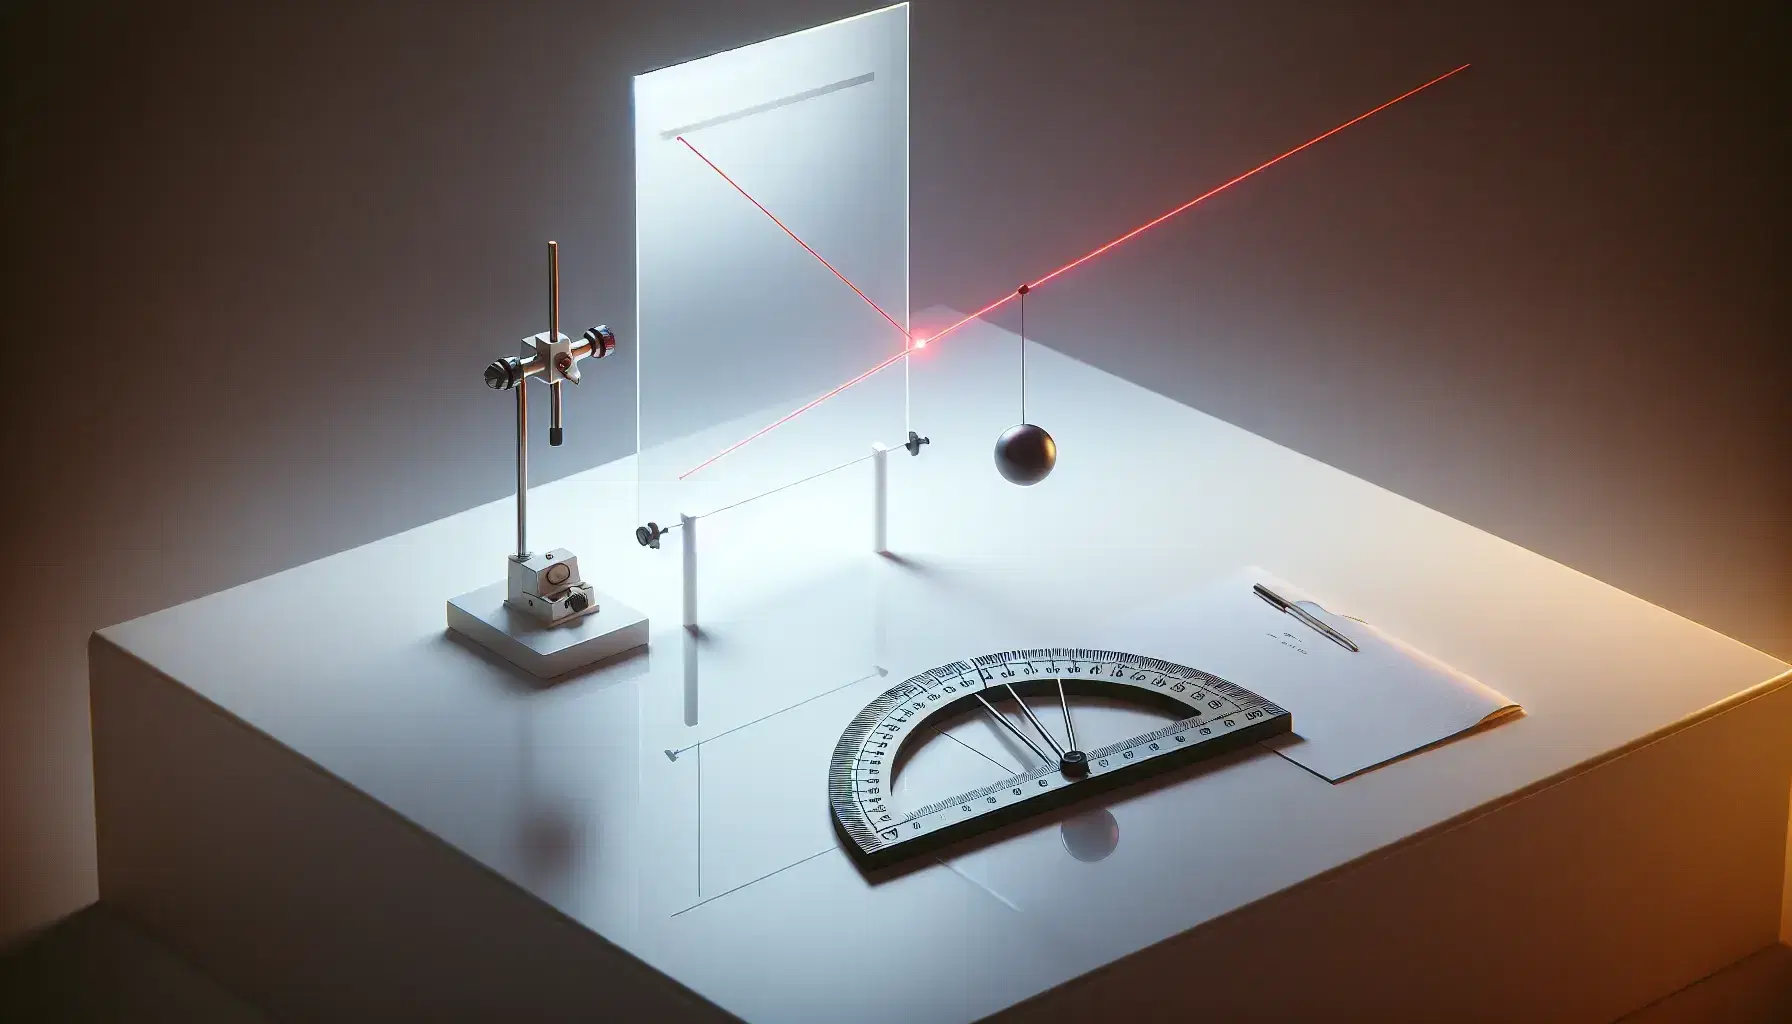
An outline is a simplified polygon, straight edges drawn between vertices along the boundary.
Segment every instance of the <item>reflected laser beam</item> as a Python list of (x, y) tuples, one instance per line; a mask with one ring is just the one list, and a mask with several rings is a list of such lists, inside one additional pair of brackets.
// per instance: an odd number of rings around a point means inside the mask
[(907, 340), (910, 336), (908, 329), (899, 324), (894, 318), (824, 257), (793, 231), (778, 217), (685, 138), (681, 135), (676, 139), (700, 159), (787, 235), (820, 263), (881, 316)]
[(851, 379), (831, 389), (823, 394), (719, 452), (703, 462), (679, 475), (678, 479), (682, 480), (704, 469), (761, 437), (902, 359), (909, 353), (905, 350), (895, 354)]
[(682, 144), (865, 302), (902, 335), (906, 342), (903, 349), (866, 371), (834, 388), (678, 475), (678, 479), (683, 480), (717, 462), (741, 448), (900, 360), (908, 354), (910, 347), (924, 345), (925, 341), (917, 343), (908, 330), (812, 247), (700, 150), (681, 135), (676, 140)]
[[(1464, 63), (1285, 151), (1084, 254), (1024, 286), (1028, 292), (1104, 254), (1242, 182), (1351, 127), (1468, 69), (1472, 65)], [(679, 476), (681, 480), (703, 469), (930, 344), (936, 343), (959, 329), (1007, 304), (1023, 293), (1018, 288), (921, 340), (904, 331), (909, 343), (904, 350), (884, 360), (730, 446)], [(825, 261), (821, 261), (869, 303), (869, 299)], [(820, 260), (820, 256), (778, 222), (790, 236)], [(733, 186), (769, 216), (768, 211), (737, 185)], [(682, 136), (679, 140), (702, 157)], [(721, 173), (705, 156), (704, 161)], [(885, 319), (895, 323), (886, 312)]]

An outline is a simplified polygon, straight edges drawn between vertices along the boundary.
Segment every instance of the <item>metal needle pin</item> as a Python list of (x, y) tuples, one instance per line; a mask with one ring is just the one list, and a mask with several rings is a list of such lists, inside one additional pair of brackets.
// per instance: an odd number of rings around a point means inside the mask
[(1075, 779), (1087, 776), (1089, 772), (1089, 759), (1085, 752), (1079, 749), (1077, 744), (1062, 677), (1059, 677), (1056, 681), (1067, 733), (1067, 740), (1070, 749), (1060, 754), (1060, 770), (1068, 777)]
[(1062, 678), (1058, 678), (1057, 683), (1058, 693), (1067, 733), (1069, 748), (1078, 749), (1071, 717), (1068, 706)]
[(1021, 709), (1025, 716), (1039, 732), (1057, 755), (1061, 759), (1065, 751), (1044, 727), (1014, 689), (1011, 683), (1003, 683), (1004, 686)]
[(1014, 736), (1020, 740), (1043, 761), (1050, 763), (1051, 759), (1041, 748), (983, 697), (980, 692), (973, 691), (973, 695), (997, 721), (1011, 732)]

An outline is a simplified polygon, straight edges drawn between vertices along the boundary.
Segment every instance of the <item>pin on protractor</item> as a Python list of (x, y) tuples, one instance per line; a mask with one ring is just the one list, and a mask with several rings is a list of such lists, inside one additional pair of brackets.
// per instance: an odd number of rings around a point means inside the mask
[[(874, 699), (852, 720), (837, 743), (830, 768), (829, 792), (834, 822), (854, 857), (867, 868), (883, 868), (957, 841), (1292, 729), (1290, 713), (1251, 691), (1206, 672), (1170, 662), (1124, 652), (1075, 648), (1035, 648), (998, 653), (939, 666), (911, 677)], [(891, 788), (900, 751), (929, 726), (963, 710), (988, 712), (1040, 759), (1037, 768), (906, 812), (891, 803)], [(1169, 712), (1176, 720), (1161, 728), (1088, 751), (1078, 749), (1069, 695), (1104, 696)], [(1055, 698), (1062, 712), (1062, 744), (1024, 701), (1031, 696)], [(998, 709), (1016, 703), (1044, 746)]]

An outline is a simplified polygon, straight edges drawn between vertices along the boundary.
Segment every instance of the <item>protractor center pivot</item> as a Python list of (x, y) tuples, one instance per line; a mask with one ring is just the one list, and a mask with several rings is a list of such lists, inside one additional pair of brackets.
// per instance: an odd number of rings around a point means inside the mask
[(1059, 768), (1064, 775), (1074, 778), (1080, 778), (1089, 774), (1089, 760), (1087, 754), (1079, 750), (1072, 749), (1065, 752), (1059, 759)]

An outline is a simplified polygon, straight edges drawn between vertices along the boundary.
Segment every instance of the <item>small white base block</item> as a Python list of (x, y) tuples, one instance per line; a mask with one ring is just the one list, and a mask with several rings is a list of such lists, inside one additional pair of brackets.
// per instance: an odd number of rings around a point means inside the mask
[(538, 678), (551, 678), (648, 644), (649, 622), (643, 613), (599, 592), (594, 595), (600, 610), (561, 625), (549, 626), (506, 605), (507, 585), (502, 581), (448, 600), (446, 610), (448, 627)]

